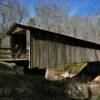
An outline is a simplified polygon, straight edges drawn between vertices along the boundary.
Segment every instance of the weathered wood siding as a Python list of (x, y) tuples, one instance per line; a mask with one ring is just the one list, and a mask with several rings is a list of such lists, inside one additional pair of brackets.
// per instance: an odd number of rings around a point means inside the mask
[[(11, 48), (11, 37), (9, 36), (7, 36), (3, 38), (0, 40), (0, 48)], [(10, 58), (10, 55), (3, 55), (3, 53), (10, 53), (11, 51), (10, 50), (6, 50), (0, 49), (0, 58), (3, 58), (1, 57), (5, 58), (9, 56)]]
[(7, 36), (5, 37), (0, 40), (0, 47), (2, 48), (7, 47), (5, 48), (10, 48), (11, 44), (10, 40), (11, 42), (11, 37), (9, 36)]
[[(73, 45), (75, 44), (73, 43), (70, 44), (69, 40), (66, 40), (68, 39), (59, 35), (48, 34), (41, 32), (37, 32), (39, 31), (33, 32), (32, 30), (31, 35), (31, 61), (32, 67), (46, 68), (50, 67), (48, 68), (56, 67), (60, 65), (69, 64), (67, 63), (72, 63), (87, 62), (100, 61), (100, 50), (98, 50), (94, 47), (92, 48), (91, 44), (89, 47), (85, 47), (85, 44), (83, 44), (80, 42), (79, 42), (80, 44)], [(77, 41), (73, 41), (71, 42), (75, 42)], [(86, 42), (86, 46), (88, 46), (87, 44)]]

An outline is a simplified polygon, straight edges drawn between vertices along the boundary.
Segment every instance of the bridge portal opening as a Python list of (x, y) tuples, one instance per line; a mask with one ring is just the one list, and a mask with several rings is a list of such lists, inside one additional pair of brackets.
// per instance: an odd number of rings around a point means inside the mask
[(26, 32), (24, 31), (19, 31), (21, 32), (16, 32), (13, 34), (12, 35), (12, 41), (11, 39), (12, 48), (15, 48), (17, 44), (18, 46), (18, 48), (25, 49), (26, 49)]
[(22, 58), (20, 59), (25, 58), (27, 57), (26, 44), (26, 31), (25, 30), (21, 30), (21, 31), (14, 32), (11, 36), (11, 47), (13, 50), (12, 49), (13, 57), (18, 58)]

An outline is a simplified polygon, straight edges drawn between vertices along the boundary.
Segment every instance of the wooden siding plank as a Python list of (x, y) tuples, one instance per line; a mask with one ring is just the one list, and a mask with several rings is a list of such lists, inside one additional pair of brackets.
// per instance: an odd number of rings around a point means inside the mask
[(95, 54), (97, 62), (98, 61), (100, 61), (100, 51), (99, 50), (95, 50)]
[(59, 43), (58, 46), (58, 65), (61, 65), (61, 43)]
[[(48, 41), (46, 42), (47, 48), (47, 66), (46, 64), (47, 68), (49, 68), (49, 63), (48, 65), (49, 61), (49, 42)], [(47, 38), (48, 40), (48, 37)]]
[(62, 42), (63, 40), (59, 37), (60, 38), (56, 37), (52, 37), (52, 38), (48, 36), (44, 38), (44, 37), (42, 38), (38, 35), (37, 37), (33, 38), (33, 43), (32, 47), (33, 51), (32, 53), (33, 59), (32, 57), (34, 67), (45, 68), (51, 68), (70, 63), (75, 63), (95, 61), (99, 61), (100, 59), (100, 51), (98, 50), (86, 48), (78, 47), (70, 45), (66, 45), (68, 44)]
[(30, 60), (31, 62), (30, 56), (31, 58), (31, 53), (30, 55), (31, 51), (30, 52), (31, 44), (30, 46), (31, 42), (30, 44), (31, 40), (30, 42), (31, 36), (30, 38), (31, 34), (29, 30), (27, 30), (26, 33), (26, 47), (28, 51), (28, 56), (29, 66), (27, 67), (31, 68), (31, 64)]
[(69, 52), (70, 50), (69, 45), (66, 45), (66, 64), (69, 63), (70, 63), (70, 57), (68, 56), (70, 56)]
[(31, 44), (31, 68), (35, 67), (34, 66), (34, 55), (33, 57), (34, 51), (34, 37), (32, 35)]

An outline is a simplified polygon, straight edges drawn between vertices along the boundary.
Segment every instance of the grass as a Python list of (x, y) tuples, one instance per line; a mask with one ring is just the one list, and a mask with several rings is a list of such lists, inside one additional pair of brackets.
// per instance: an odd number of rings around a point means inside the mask
[[(48, 80), (41, 76), (34, 76), (24, 75), (20, 75), (16, 73), (2, 73), (4, 72), (0, 73), (0, 100), (6, 100), (6, 99), (2, 99), (4, 98), (8, 98), (7, 99), (8, 100), (22, 100), (20, 99), (27, 100), (72, 100), (67, 98), (69, 98), (67, 94), (66, 96), (66, 92), (68, 89), (67, 84), (70, 85), (70, 81), (61, 80), (59, 81), (52, 81)], [(62, 68), (63, 67), (58, 67), (57, 71), (63, 71), (68, 70), (66, 71), (73, 70), (70, 68), (74, 67), (76, 68), (72, 72), (76, 71), (78, 72), (83, 69), (85, 65), (86, 67), (86, 64), (84, 63), (81, 64), (73, 64), (67, 65)], [(73, 82), (71, 82), (72, 87), (74, 84), (75, 86), (75, 81)], [(98, 95), (97, 100), (99, 100), (100, 96), (99, 97)], [(78, 67), (82, 66), (81, 67), (81, 68)]]
[(72, 74), (77, 74), (82, 71), (83, 67), (84, 69), (87, 64), (88, 63), (74, 63), (76, 64), (71, 64), (61, 65), (54, 69), (54, 70), (58, 75), (62, 73), (67, 71), (68, 72)]
[[(64, 93), (64, 89), (63, 85), (64, 86), (62, 82), (58, 81), (51, 81), (47, 80), (42, 77), (36, 76), (20, 75), (15, 74), (11, 74), (7, 73), (9, 74), (0, 74), (0, 98), (3, 97), (9, 97), (9, 98), (11, 97), (16, 98), (16, 97), (20, 98), (29, 97), (36, 98), (34, 99), (26, 99), (29, 100), (41, 100), (42, 97), (43, 99), (44, 100), (64, 100), (65, 97), (66, 99), (66, 97)], [(52, 99), (49, 99), (50, 98)]]
[(54, 69), (62, 71), (66, 70), (70, 70), (70, 69), (78, 67), (79, 69), (75, 70), (76, 71), (80, 69), (80, 71), (82, 69), (88, 64), (86, 63), (73, 63), (75, 64), (71, 64), (61, 65)]
[(73, 85), (73, 88), (76, 88), (75, 81), (70, 81), (68, 78), (68, 80), (52, 81), (46, 79), (42, 76), (34, 76), (24, 75), (12, 74), (8, 73), (6, 74), (0, 74), (0, 95), (0, 100), (5, 100), (7, 99), (1, 99), (2, 98), (8, 98), (7, 100), (9, 99), (10, 98), (12, 100), (22, 100), (20, 99), (27, 100), (72, 100), (68, 98), (70, 97), (66, 94), (67, 92), (65, 91), (68, 91)]

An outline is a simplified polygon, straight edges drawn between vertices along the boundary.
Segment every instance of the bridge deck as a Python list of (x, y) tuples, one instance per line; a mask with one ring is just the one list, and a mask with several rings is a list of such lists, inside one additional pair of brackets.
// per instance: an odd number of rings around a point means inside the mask
[(19, 61), (28, 61), (28, 59), (26, 58), (19, 58), (13, 59), (15, 58), (12, 58), (8, 59), (0, 59), (0, 61), (8, 61), (6, 62), (10, 61), (12, 62)]

